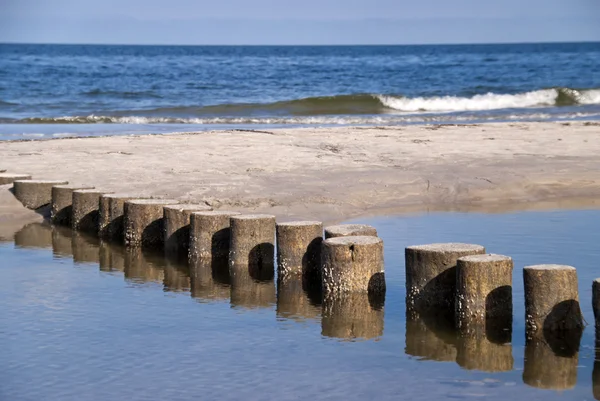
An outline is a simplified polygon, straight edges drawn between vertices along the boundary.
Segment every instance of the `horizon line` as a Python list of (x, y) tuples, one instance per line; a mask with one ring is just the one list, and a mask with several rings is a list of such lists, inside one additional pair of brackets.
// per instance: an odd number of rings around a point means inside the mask
[(296, 43), (278, 44), (220, 44), (216, 43), (212, 44), (189, 44), (167, 43), (158, 43), (154, 44), (148, 43), (88, 43), (66, 42), (34, 42), (0, 41), (0, 45), (38, 45), (61, 46), (137, 46), (141, 47), (162, 46), (199, 47), (265, 47), (269, 46), (286, 47), (352, 47), (405, 46), (465, 46), (474, 45), (478, 46), (493, 45), (526, 45), (549, 44), (600, 44), (600, 40), (581, 40), (575, 41), (571, 40), (559, 41), (510, 41), (506, 42), (502, 41), (494, 42), (463, 42), (441, 43), (383, 43), (361, 44), (344, 44), (340, 43), (322, 44)]

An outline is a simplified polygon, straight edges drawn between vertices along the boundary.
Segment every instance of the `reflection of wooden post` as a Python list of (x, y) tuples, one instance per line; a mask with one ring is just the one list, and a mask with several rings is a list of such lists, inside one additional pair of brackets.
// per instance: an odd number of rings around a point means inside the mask
[(177, 261), (168, 260), (165, 261), (164, 274), (164, 278), (163, 282), (165, 291), (181, 292), (190, 290), (190, 272), (187, 263), (177, 263)]
[(125, 201), (124, 210), (124, 221), (125, 233), (124, 237), (125, 245), (141, 247), (158, 251), (162, 251), (164, 247), (164, 232), (163, 207), (167, 205), (173, 205), (179, 202), (175, 200), (157, 199), (137, 199)]
[(56, 225), (62, 225), (71, 227), (72, 223), (72, 213), (73, 191), (77, 190), (92, 189), (94, 188), (90, 186), (62, 185), (57, 185), (52, 187), (51, 194), (52, 199), (51, 206), (51, 220)]
[(124, 274), (126, 279), (135, 283), (144, 283), (148, 282), (163, 283), (164, 279), (164, 255), (146, 253), (141, 249), (137, 247), (127, 247), (125, 250), (125, 265)]
[(52, 243), (53, 255), (56, 257), (72, 257), (73, 254), (72, 249), (72, 229), (60, 226), (54, 226), (52, 229)]
[(125, 268), (125, 249), (123, 245), (101, 241), (100, 244), (100, 270), (102, 271), (111, 272), (115, 271), (124, 272)]
[(277, 248), (278, 276), (283, 277), (283, 276), (298, 275), (301, 277), (305, 277), (307, 281), (315, 281), (320, 280), (320, 274), (321, 250), (323, 238), (323, 226), (321, 222), (309, 221), (300, 221), (296, 222), (277, 223)]
[(37, 209), (43, 206), (51, 204), (52, 198), (52, 187), (58, 185), (65, 185), (69, 183), (66, 181), (34, 180), (17, 180), (13, 182), (13, 189), (15, 197), (25, 206), (30, 209)]
[(259, 280), (255, 279), (248, 274), (238, 273), (231, 276), (231, 290), (230, 294), (232, 307), (239, 307), (251, 309), (256, 308), (269, 308), (276, 304), (276, 292), (274, 280)]
[(369, 225), (361, 224), (343, 224), (341, 225), (329, 226), (325, 228), (325, 239), (333, 238), (337, 237), (356, 236), (378, 236), (377, 232), (375, 228)]
[(550, 331), (568, 331), (572, 330), (581, 331), (583, 327), (583, 318), (579, 304), (577, 273), (575, 267), (560, 265), (537, 265), (525, 267), (523, 271), (524, 282), (527, 336), (530, 337)]
[(508, 323), (512, 323), (512, 278), (513, 262), (511, 258), (503, 255), (486, 254), (484, 255), (474, 255), (462, 257), (457, 260), (456, 320), (457, 326), (462, 332), (468, 332), (470, 326), (480, 326), (485, 330), (486, 322), (502, 321)]
[(106, 192), (101, 192), (95, 189), (86, 189), (84, 190), (74, 190), (72, 194), (73, 201), (72, 206), (72, 227), (74, 230), (83, 231), (97, 236), (99, 227), (99, 209), (100, 197)]
[(325, 297), (323, 301), (322, 322), (322, 335), (324, 336), (348, 340), (365, 339), (374, 339), (382, 336), (384, 328), (384, 320), (383, 297), (377, 297), (364, 292), (360, 293), (346, 293), (330, 297)]
[(321, 313), (321, 301), (317, 291), (311, 291), (312, 287), (308, 286), (301, 275), (290, 275), (286, 276), (279, 276), (277, 286), (277, 316), (281, 318), (290, 319), (300, 321), (311, 319), (316, 319)]
[(324, 241), (322, 251), (322, 286), (324, 295), (355, 292), (385, 293), (384, 263), (383, 252), (383, 242), (380, 238), (372, 236), (352, 236), (331, 238)]
[[(596, 400), (600, 400), (600, 328), (597, 322), (595, 329), (595, 355), (592, 376), (593, 395)], [(598, 280), (594, 280), (594, 290), (593, 294), (594, 298), (594, 308), (596, 308), (598, 304), (596, 303), (599, 301), (597, 291), (599, 283), (597, 284)], [(595, 316), (598, 318), (598, 315)]]
[(454, 301), (456, 289), (456, 263), (460, 257), (485, 253), (485, 248), (479, 245), (455, 243), (442, 243), (407, 247), (405, 251), (406, 269), (406, 286), (407, 292), (406, 299), (407, 307), (420, 313), (430, 314), (454, 314)]
[(457, 357), (456, 361), (463, 369), (491, 372), (498, 372), (511, 371), (513, 367), (512, 347), (510, 343), (510, 337), (506, 343), (498, 343), (491, 341), (484, 330), (479, 330), (474, 332), (462, 333), (458, 338)]
[(205, 204), (199, 205), (183, 204), (181, 205), (170, 205), (164, 207), (164, 229), (165, 255), (171, 258), (180, 259), (187, 259), (190, 239), (190, 216), (193, 212), (208, 211), (212, 209)]
[(53, 235), (52, 227), (46, 223), (39, 223), (30, 223), (22, 228), (14, 234), (14, 242), (16, 247), (21, 248), (52, 248), (52, 233)]
[(195, 298), (207, 300), (221, 300), (230, 298), (230, 282), (227, 258), (199, 258), (193, 257), (190, 261), (190, 277), (191, 295)]
[(444, 362), (455, 362), (457, 357), (457, 336), (454, 327), (454, 322), (435, 318), (427, 320), (423, 317), (413, 313), (407, 309), (406, 320), (406, 342), (405, 353), (410, 356), (417, 357), (424, 360), (430, 360)]
[(530, 386), (543, 389), (563, 390), (575, 387), (577, 380), (578, 355), (581, 331), (574, 331), (559, 333), (555, 332), (551, 333), (547, 332), (545, 336), (536, 336), (526, 339), (525, 356), (525, 363), (523, 373), (523, 382)]
[(92, 235), (81, 232), (73, 231), (72, 241), (73, 261), (76, 263), (99, 263), (100, 259), (99, 248), (99, 240)]

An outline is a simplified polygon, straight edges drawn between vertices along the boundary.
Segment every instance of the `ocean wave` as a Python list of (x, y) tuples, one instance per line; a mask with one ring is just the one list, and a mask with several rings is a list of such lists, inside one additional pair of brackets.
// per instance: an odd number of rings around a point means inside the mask
[(504, 109), (513, 109), (539, 107), (585, 105), (600, 104), (600, 89), (578, 90), (567, 88), (553, 88), (514, 94), (499, 94), (491, 93), (475, 95), (471, 97), (446, 96), (440, 97), (421, 97), (411, 98), (379, 95), (377, 97), (385, 107), (402, 112), (449, 112), (478, 111)]

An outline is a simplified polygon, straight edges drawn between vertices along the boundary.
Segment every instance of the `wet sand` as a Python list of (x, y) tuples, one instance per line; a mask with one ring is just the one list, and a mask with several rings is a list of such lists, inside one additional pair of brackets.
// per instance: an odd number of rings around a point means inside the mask
[[(493, 212), (524, 209), (597, 207), (600, 194), (600, 122), (573, 122), (569, 123), (495, 123), (474, 125), (378, 127), (301, 128), (264, 131), (215, 131), (179, 134), (62, 139), (39, 141), (0, 142), (0, 170), (32, 174), (35, 179), (65, 179), (74, 184), (93, 185), (106, 191), (127, 192), (133, 195), (174, 197), (187, 202), (205, 202), (217, 209), (274, 213), (280, 220), (317, 219), (329, 223), (360, 216), (432, 210), (472, 210)], [(0, 192), (0, 225), (18, 224), (42, 218), (37, 214), (23, 209), (4, 186)]]

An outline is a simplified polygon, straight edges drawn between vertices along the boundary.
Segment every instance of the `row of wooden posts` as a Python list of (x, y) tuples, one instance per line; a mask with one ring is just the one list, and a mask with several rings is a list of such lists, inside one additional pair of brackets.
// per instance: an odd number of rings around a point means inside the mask
[[(167, 257), (186, 258), (228, 258), (232, 279), (272, 279), (274, 275), (275, 237), (277, 241), (277, 267), (279, 276), (301, 275), (310, 282), (321, 282), (323, 295), (357, 292), (384, 293), (385, 289), (383, 258), (383, 242), (372, 227), (361, 225), (343, 225), (326, 228), (324, 241), (322, 223), (311, 221), (276, 223), (274, 216), (215, 211), (205, 204), (182, 204), (172, 199), (140, 199), (130, 195), (109, 193), (86, 186), (73, 186), (64, 181), (39, 181), (25, 175), (14, 175), (13, 193), (25, 206), (34, 209), (51, 203), (51, 218), (54, 224), (70, 225), (73, 229), (95, 234), (104, 239), (122, 242), (128, 246), (165, 250)], [(407, 307), (415, 313), (424, 314), (453, 311), (458, 328), (468, 330), (491, 321), (509, 321), (512, 317), (512, 259), (508, 256), (488, 254), (483, 246), (466, 244), (434, 244), (406, 248)], [(576, 269), (569, 266), (540, 265), (524, 267), (524, 272), (527, 336), (546, 331), (580, 330), (583, 326), (583, 318), (579, 306)]]
[(125, 194), (110, 193), (86, 186), (75, 186), (63, 181), (41, 181), (28, 179), (13, 180), (13, 191), (16, 198), (32, 210), (51, 204), (50, 218), (53, 224), (70, 226), (74, 230), (93, 234), (103, 239), (122, 243), (129, 247), (164, 251), (166, 257), (180, 259), (218, 259), (227, 258), (232, 281), (263, 280), (274, 279), (276, 242), (278, 278), (300, 277), (307, 282), (320, 286), (324, 296), (341, 296), (346, 293), (364, 292), (385, 293), (385, 286), (383, 256), (383, 242), (372, 227), (364, 225), (342, 225), (323, 228), (323, 223), (314, 221), (276, 222), (275, 216), (262, 214), (243, 214), (227, 211), (214, 211), (205, 204), (182, 204), (172, 199), (145, 199)]
[[(128, 195), (110, 193), (83, 186), (76, 186), (60, 181), (37, 181), (28, 176), (13, 176), (13, 193), (24, 205), (32, 209), (51, 204), (51, 219), (54, 224), (71, 226), (74, 230), (94, 234), (103, 239), (122, 243), (131, 248), (160, 249), (170, 258), (197, 260), (227, 260), (231, 283), (240, 286), (253, 280), (273, 280), (276, 260), (279, 280), (301, 277), (304, 282), (317, 284), (324, 297), (342, 297), (346, 294), (366, 293), (380, 295), (385, 293), (383, 243), (374, 228), (366, 225), (342, 225), (323, 228), (322, 223), (311, 221), (277, 223), (274, 216), (211, 210), (206, 204), (180, 204), (177, 200), (161, 199), (142, 199)], [(407, 325), (411, 321), (449, 318), (462, 335), (473, 338), (492, 333), (512, 332), (512, 296), (513, 262), (511, 257), (487, 253), (482, 245), (447, 243), (406, 247), (406, 289)], [(576, 268), (560, 265), (537, 265), (524, 267), (526, 339), (533, 342), (552, 343), (556, 338), (581, 337), (584, 323), (579, 304)], [(600, 309), (600, 279), (593, 283), (593, 302), (595, 316)]]

